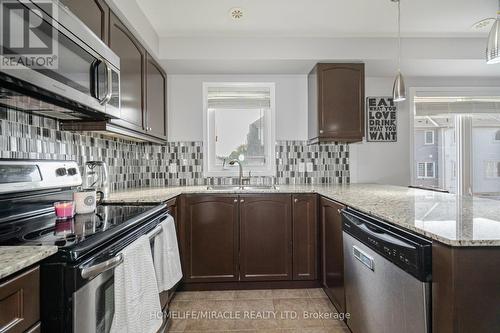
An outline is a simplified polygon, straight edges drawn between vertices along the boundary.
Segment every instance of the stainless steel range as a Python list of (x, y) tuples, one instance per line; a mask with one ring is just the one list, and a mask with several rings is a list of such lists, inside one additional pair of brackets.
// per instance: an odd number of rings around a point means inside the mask
[(41, 263), (41, 301), (42, 331), (51, 333), (84, 332), (109, 332), (114, 312), (114, 277), (113, 268), (121, 263), (120, 251), (142, 235), (150, 233), (165, 219), (169, 216), (166, 205), (106, 205), (98, 206), (95, 213), (76, 215), (72, 219), (58, 220), (54, 213), (53, 202), (71, 199), (76, 187), (82, 184), (78, 166), (75, 162), (61, 161), (0, 160), (0, 245), (55, 245), (59, 247), (58, 252)]

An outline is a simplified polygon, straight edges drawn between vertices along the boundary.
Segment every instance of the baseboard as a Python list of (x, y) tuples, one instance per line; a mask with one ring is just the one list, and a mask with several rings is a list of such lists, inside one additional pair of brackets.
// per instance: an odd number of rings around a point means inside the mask
[(258, 281), (260, 282), (252, 281), (219, 282), (186, 283), (181, 283), (178, 288), (178, 291), (202, 291), (225, 290), (240, 290), (263, 289), (291, 289), (314, 288), (321, 288), (320, 280), (312, 280), (310, 281)]

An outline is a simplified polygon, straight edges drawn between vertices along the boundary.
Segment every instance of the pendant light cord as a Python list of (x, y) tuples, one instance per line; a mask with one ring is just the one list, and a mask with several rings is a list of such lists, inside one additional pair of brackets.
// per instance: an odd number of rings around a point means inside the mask
[[(401, 14), (400, 9), (400, 1), (398, 1), (398, 20), (397, 18), (398, 24), (398, 72), (400, 72), (401, 64), (401, 27), (400, 18)], [(500, 0), (499, 0), (499, 4), (500, 2)]]

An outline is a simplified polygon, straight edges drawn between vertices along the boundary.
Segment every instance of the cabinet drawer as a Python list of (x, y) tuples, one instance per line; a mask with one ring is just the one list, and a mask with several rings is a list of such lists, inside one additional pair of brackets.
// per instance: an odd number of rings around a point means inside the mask
[(23, 332), (27, 330), (39, 321), (40, 316), (39, 309), (39, 268), (36, 267), (0, 284), (0, 332), (5, 333), (12, 333)]

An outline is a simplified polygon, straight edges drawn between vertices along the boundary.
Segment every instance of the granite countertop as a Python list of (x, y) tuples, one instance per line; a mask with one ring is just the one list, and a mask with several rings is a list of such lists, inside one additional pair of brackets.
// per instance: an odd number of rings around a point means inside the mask
[(57, 252), (58, 248), (57, 246), (0, 246), (0, 279), (4, 278), (25, 268), (32, 265)]
[(495, 200), (479, 198), (464, 197), (450, 194), (397, 186), (370, 184), (352, 184), (348, 185), (282, 185), (273, 190), (208, 190), (206, 186), (197, 186), (154, 188), (142, 188), (112, 193), (107, 201), (111, 203), (145, 203), (162, 202), (182, 194), (195, 193), (317, 193), (323, 196), (412, 231), (429, 238), (453, 246), (500, 246), (500, 202)]

